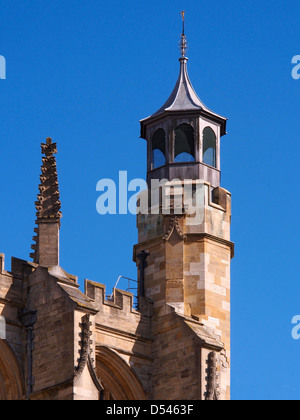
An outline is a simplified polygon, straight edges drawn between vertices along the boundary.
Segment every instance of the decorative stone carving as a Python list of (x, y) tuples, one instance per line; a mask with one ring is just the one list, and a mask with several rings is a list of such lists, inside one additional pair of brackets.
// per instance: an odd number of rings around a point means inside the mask
[(80, 343), (81, 347), (80, 357), (78, 360), (78, 365), (75, 369), (74, 376), (75, 378), (79, 377), (82, 373), (87, 363), (90, 352), (90, 346), (92, 343), (90, 339), (90, 338), (92, 334), (90, 330), (90, 326), (93, 324), (90, 321), (90, 315), (86, 315), (82, 318), (82, 322), (81, 345)]
[(217, 356), (216, 352), (212, 352), (208, 355), (207, 384), (207, 389), (206, 400), (208, 401), (219, 400), (220, 396), (219, 389), (219, 383), (218, 385), (219, 378), (217, 360)]
[(187, 238), (187, 237), (183, 232), (179, 223), (179, 217), (177, 216), (173, 216), (171, 219), (170, 225), (168, 230), (164, 237), (163, 236), (164, 241), (168, 242), (170, 239), (174, 231), (176, 231), (181, 240), (186, 240)]
[[(42, 152), (45, 156), (42, 159), (42, 165), (41, 170), (42, 174), (40, 177), (41, 184), (39, 186), (40, 193), (36, 196), (38, 200), (35, 203), (37, 212), (36, 214), (37, 218), (36, 222), (37, 226), (41, 223), (59, 223), (62, 216), (61, 207), (59, 188), (57, 173), (56, 160), (54, 155), (57, 151), (56, 143), (52, 143), (52, 138), (47, 138), (46, 143), (41, 145)], [(32, 237), (35, 244), (31, 245), (34, 252), (29, 255), (35, 263), (39, 263), (39, 230), (38, 226), (35, 230), (36, 236)]]
[(95, 385), (99, 392), (102, 392), (104, 389), (98, 377), (94, 366), (95, 362), (91, 355), (92, 353), (91, 346), (93, 342), (90, 337), (91, 337), (92, 333), (90, 330), (92, 324), (90, 321), (90, 315), (88, 314), (82, 318), (81, 328), (82, 326), (81, 341), (81, 348), (80, 357), (78, 360), (78, 364), (74, 371), (74, 380), (78, 379), (82, 374), (86, 366), (87, 366), (90, 374)]

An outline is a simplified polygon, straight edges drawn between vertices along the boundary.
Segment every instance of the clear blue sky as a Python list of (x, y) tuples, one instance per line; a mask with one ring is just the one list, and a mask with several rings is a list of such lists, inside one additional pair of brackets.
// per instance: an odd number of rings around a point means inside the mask
[(58, 164), (63, 214), (61, 236), (61, 265), (68, 271), (79, 276), (82, 285), (84, 277), (107, 284), (111, 288), (120, 274), (136, 278), (136, 269), (132, 259), (132, 248), (138, 239), (134, 216), (99, 216), (96, 211), (96, 182), (103, 177), (117, 179), (119, 170), (128, 170), (130, 178), (144, 178), (146, 169), (146, 144), (139, 137), (139, 120), (157, 110), (171, 93), (178, 75), (178, 43), (181, 27), (179, 12), (183, 9), (187, 12), (187, 32), (189, 43), (189, 73), (196, 91), (207, 106), (229, 118), (228, 131), (222, 142), (222, 186), (233, 193), (232, 239), (236, 244), (236, 254), (232, 267), (232, 398), (237, 399), (300, 399), (300, 343), (291, 339), (291, 318), (300, 313), (299, 178), (300, 135), (299, 129), (300, 82), (291, 78), (292, 57), (300, 53), (300, 1), (216, 0), (206, 2), (197, 0), (105, 1), (32, 0), (28, 2), (0, 0), (0, 54), (7, 59), (7, 80), (0, 80), (0, 137), (1, 221), (0, 252), (6, 253), (8, 268), (11, 255), (28, 260), (35, 219), (34, 203), (38, 189), (41, 159), (40, 143), (50, 136), (59, 144)]

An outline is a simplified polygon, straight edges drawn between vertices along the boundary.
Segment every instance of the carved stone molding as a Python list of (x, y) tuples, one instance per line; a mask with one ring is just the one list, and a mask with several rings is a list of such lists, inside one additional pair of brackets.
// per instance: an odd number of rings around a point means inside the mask
[(74, 377), (75, 379), (79, 377), (82, 373), (88, 361), (89, 356), (91, 352), (90, 345), (91, 347), (92, 342), (90, 338), (92, 334), (90, 330), (90, 326), (93, 324), (90, 321), (90, 315), (85, 315), (82, 319), (82, 325), (81, 323), (82, 328), (81, 339), (80, 345), (81, 345), (80, 357), (78, 360), (78, 364), (76, 368), (75, 366)]
[(22, 323), (25, 328), (26, 334), (26, 343), (27, 365), (27, 384), (26, 399), (29, 399), (30, 395), (33, 391), (34, 382), (33, 371), (33, 359), (34, 341), (35, 337), (34, 332), (34, 327), (37, 321), (37, 311), (22, 310), (24, 311), (20, 311), (19, 315)]
[(42, 152), (45, 156), (42, 157), (42, 163), (39, 190), (35, 204), (37, 212), (36, 214), (37, 218), (36, 223), (37, 226), (34, 231), (36, 235), (32, 237), (35, 243), (31, 247), (34, 252), (29, 255), (35, 263), (39, 264), (39, 223), (58, 223), (60, 227), (60, 220), (62, 216), (61, 209), (60, 195), (59, 188), (55, 155), (57, 151), (56, 143), (53, 143), (51, 138), (47, 138), (46, 143), (41, 145)]
[(163, 237), (164, 241), (168, 242), (170, 239), (174, 231), (176, 231), (181, 240), (186, 240), (187, 238), (187, 237), (183, 232), (179, 223), (179, 217), (177, 216), (173, 216), (171, 219), (168, 231), (167, 232)]
[(216, 352), (212, 352), (208, 354), (208, 358), (207, 365), (208, 363), (207, 375), (207, 387), (206, 400), (208, 401), (219, 400), (220, 396), (219, 389), (219, 382), (218, 361)]
[(78, 364), (76, 368), (75, 366), (74, 373), (74, 380), (78, 379), (82, 374), (87, 365), (89, 372), (96, 387), (101, 393), (104, 389), (97, 375), (96, 370), (94, 364), (96, 363), (92, 357), (92, 353), (91, 346), (94, 343), (91, 339), (92, 332), (89, 330), (92, 324), (90, 321), (90, 315), (88, 314), (83, 316), (81, 326), (82, 330), (81, 335), (81, 340), (80, 344), (81, 346), (80, 357), (78, 360)]

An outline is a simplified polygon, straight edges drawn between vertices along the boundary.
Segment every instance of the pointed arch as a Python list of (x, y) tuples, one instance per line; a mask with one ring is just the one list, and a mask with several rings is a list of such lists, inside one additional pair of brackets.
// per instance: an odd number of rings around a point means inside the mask
[(104, 399), (115, 400), (147, 400), (145, 393), (141, 384), (135, 373), (125, 361), (114, 351), (106, 347), (101, 346), (97, 347), (96, 356), (96, 366), (97, 374), (104, 388)]
[(166, 135), (165, 130), (161, 129), (157, 129), (159, 130), (156, 130), (152, 137), (152, 169), (156, 169), (166, 164)]
[(217, 162), (216, 161), (216, 156), (217, 138), (215, 133), (212, 129), (211, 127), (206, 127), (203, 131), (203, 163), (204, 163), (212, 167), (216, 167)]
[(24, 383), (18, 362), (13, 352), (8, 344), (5, 340), (0, 339), (0, 400), (8, 401), (19, 400), (24, 396)]
[(174, 151), (175, 163), (195, 162), (195, 141), (194, 130), (192, 126), (185, 123), (178, 126), (175, 131), (175, 142)]

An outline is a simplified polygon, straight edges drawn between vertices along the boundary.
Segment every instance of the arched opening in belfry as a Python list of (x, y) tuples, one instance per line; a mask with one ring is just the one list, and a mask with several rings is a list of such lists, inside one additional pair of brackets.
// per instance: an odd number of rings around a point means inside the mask
[(22, 378), (18, 363), (10, 347), (5, 340), (0, 339), (0, 400), (4, 401), (8, 401), (19, 400), (24, 396), (24, 382)]
[(102, 399), (105, 400), (147, 400), (147, 399), (140, 382), (135, 374), (128, 364), (115, 352), (106, 347), (97, 347), (96, 356), (96, 365), (97, 375), (104, 389), (102, 393)]
[(206, 127), (203, 131), (203, 163), (204, 163), (212, 167), (216, 167), (216, 136), (214, 132), (211, 127)]
[(166, 163), (166, 135), (164, 130), (163, 129), (160, 129), (156, 130), (152, 137), (152, 169), (155, 169), (165, 165)]
[(195, 162), (195, 145), (194, 130), (192, 126), (188, 124), (184, 123), (177, 127), (175, 131), (175, 151), (174, 158), (175, 163)]

